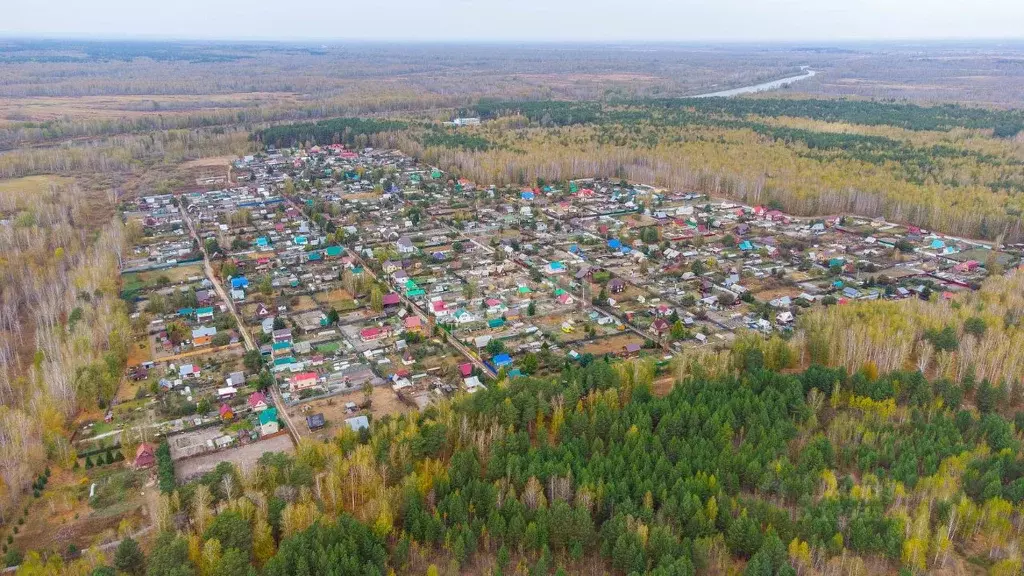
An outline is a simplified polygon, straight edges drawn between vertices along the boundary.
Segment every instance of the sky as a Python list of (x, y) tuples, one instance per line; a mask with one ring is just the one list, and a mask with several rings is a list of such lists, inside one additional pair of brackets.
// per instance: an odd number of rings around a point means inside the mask
[(490, 41), (634, 41), (727, 42), (865, 40), (992, 39), (1024, 39), (1024, 0), (321, 0), (310, 2), (265, 0), (1, 0), (0, 35), (10, 37), (141, 38), (225, 40), (275, 40)]

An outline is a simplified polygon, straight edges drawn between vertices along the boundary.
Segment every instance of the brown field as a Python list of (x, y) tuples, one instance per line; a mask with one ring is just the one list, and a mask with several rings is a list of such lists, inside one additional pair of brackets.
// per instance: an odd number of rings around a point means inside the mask
[(644, 339), (634, 333), (627, 332), (606, 337), (587, 343), (579, 353), (589, 353), (598, 356), (608, 353), (615, 354), (623, 352), (625, 345), (633, 343), (643, 345)]
[[(288, 412), (300, 436), (312, 436), (323, 439), (328, 439), (336, 434), (344, 425), (344, 420), (359, 414), (365, 414), (371, 417), (371, 423), (389, 414), (403, 414), (412, 412), (416, 409), (401, 402), (393, 390), (387, 386), (375, 386), (371, 396), (371, 408), (348, 415), (345, 410), (345, 402), (362, 403), (365, 397), (362, 390), (356, 390), (348, 393), (306, 403), (290, 408)], [(327, 424), (325, 428), (312, 434), (305, 424), (306, 415), (323, 413)]]
[(129, 349), (127, 365), (129, 367), (137, 366), (146, 361), (152, 360), (152, 350), (150, 346), (150, 338), (147, 336), (139, 336)]
[(290, 312), (299, 313), (314, 310), (319, 308), (318, 304), (312, 297), (305, 295), (297, 296), (297, 301), (293, 304), (289, 305)]
[(243, 93), (192, 95), (126, 95), (59, 97), (0, 98), (0, 119), (22, 122), (29, 121), (41, 122), (65, 119), (88, 119), (92, 120), (184, 115), (200, 113), (226, 112), (260, 106), (298, 103), (298, 95), (287, 93), (254, 93)]
[(186, 169), (191, 168), (227, 167), (237, 158), (234, 156), (215, 156), (213, 157), (207, 157), (189, 161), (182, 164), (181, 167)]
[(227, 461), (233, 463), (242, 469), (247, 469), (255, 465), (260, 456), (268, 452), (291, 452), (295, 449), (291, 439), (287, 433), (264, 440), (247, 444), (234, 448), (213, 452), (185, 460), (181, 460), (175, 463), (175, 472), (177, 477), (181, 479), (193, 478), (214, 469), (221, 462)]
[(675, 384), (675, 378), (672, 376), (665, 376), (655, 380), (652, 386), (652, 391), (656, 397), (661, 397), (667, 396), (674, 386)]
[(755, 293), (755, 298), (760, 301), (765, 302), (788, 295), (790, 298), (794, 298), (802, 292), (798, 288), (786, 287), (781, 287), (762, 291)]

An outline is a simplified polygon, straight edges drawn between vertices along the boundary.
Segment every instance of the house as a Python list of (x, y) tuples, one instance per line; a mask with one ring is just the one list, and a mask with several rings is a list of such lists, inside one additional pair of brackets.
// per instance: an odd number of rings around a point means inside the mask
[(794, 318), (792, 313), (788, 311), (780, 312), (776, 317), (776, 319), (779, 324), (788, 324), (793, 322)]
[(650, 331), (655, 334), (659, 336), (666, 333), (670, 328), (668, 321), (663, 318), (656, 318), (650, 327)]
[(546, 265), (545, 269), (548, 274), (560, 274), (566, 271), (565, 267), (563, 263), (559, 261), (554, 261)]
[(411, 254), (415, 254), (417, 250), (411, 239), (407, 236), (403, 236), (396, 241), (396, 247), (399, 254), (403, 254), (407, 255)]
[(200, 322), (211, 320), (214, 318), (214, 311), (212, 307), (206, 307), (204, 308), (200, 308), (196, 310), (197, 321)]
[(142, 443), (137, 448), (135, 457), (133, 461), (133, 467), (137, 470), (139, 470), (151, 467), (155, 464), (155, 449), (153, 445), (148, 443)]
[(486, 389), (477, 376), (472, 376), (464, 379), (464, 385), (467, 392), (472, 394), (480, 390)]
[(473, 366), (469, 361), (458, 366), (461, 376), (465, 378), (470, 376), (473, 371)]
[(259, 413), (259, 420), (260, 432), (262, 436), (266, 436), (277, 433), (279, 429), (278, 417), (276, 408), (267, 408)]
[(291, 378), (289, 382), (289, 387), (292, 392), (297, 392), (311, 388), (317, 385), (318, 381), (318, 376), (316, 372), (305, 372), (296, 375)]
[(244, 289), (248, 287), (249, 283), (247, 277), (238, 276), (236, 277), (232, 277), (230, 280), (232, 290)]
[(626, 287), (626, 282), (619, 278), (615, 278), (608, 282), (608, 288), (611, 292), (615, 294), (620, 293), (624, 291)]
[(323, 413), (318, 413), (306, 417), (306, 421), (307, 425), (310, 431), (313, 431), (321, 429), (325, 427), (325, 419)]
[(629, 343), (623, 347), (623, 352), (624, 356), (629, 357), (633, 357), (639, 354), (641, 349), (641, 345), (637, 343)]
[(476, 316), (464, 308), (459, 308), (453, 315), (453, 317), (457, 323), (461, 324), (465, 324), (473, 322), (476, 320)]
[(417, 316), (413, 315), (408, 317), (404, 321), (405, 329), (410, 332), (417, 333), (422, 333), (422, 320)]
[(263, 392), (257, 391), (250, 395), (247, 400), (247, 403), (250, 409), (256, 412), (262, 411), (268, 408), (269, 404), (268, 403), (267, 397)]
[(186, 364), (179, 367), (178, 373), (180, 378), (197, 378), (200, 374), (200, 369), (198, 366), (191, 364)]
[(282, 329), (274, 330), (272, 334), (274, 343), (283, 342), (292, 342), (292, 337), (291, 330), (286, 328)]
[(575, 300), (570, 294), (566, 292), (559, 295), (557, 299), (560, 304), (565, 305), (570, 305), (574, 304)]
[(237, 393), (237, 388), (230, 386), (226, 387), (220, 388), (217, 389), (217, 396), (219, 400), (227, 400), (233, 398)]
[(391, 333), (390, 327), (381, 327), (374, 326), (365, 328), (360, 331), (360, 337), (363, 342), (369, 342), (384, 338), (389, 337)]
[(382, 303), (384, 307), (393, 307), (401, 305), (401, 296), (397, 293), (390, 293), (383, 296)]
[(494, 316), (503, 315), (507, 313), (509, 309), (503, 302), (495, 298), (490, 298), (485, 301), (485, 305), (487, 306), (487, 315)]
[(511, 365), (512, 361), (511, 357), (507, 354), (503, 353), (496, 356), (492, 358), (492, 362), (495, 367), (499, 369)]
[(224, 421), (229, 421), (234, 418), (234, 414), (232, 409), (227, 403), (222, 403), (219, 408), (219, 414), (220, 418)]
[(360, 430), (369, 429), (369, 422), (367, 416), (363, 415), (359, 415), (345, 420), (345, 424), (349, 426), (350, 429), (358, 433)]

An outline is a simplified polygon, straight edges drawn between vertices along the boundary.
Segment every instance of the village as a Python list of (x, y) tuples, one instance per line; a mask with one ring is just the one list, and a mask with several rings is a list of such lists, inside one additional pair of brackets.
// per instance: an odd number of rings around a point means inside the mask
[[(661, 366), (690, 348), (727, 347), (740, 331), (787, 337), (806, 310), (864, 299), (947, 298), (976, 287), (985, 276), (1019, 264), (1019, 246), (1002, 247), (856, 216), (799, 219), (770, 206), (746, 206), (696, 193), (595, 178), (504, 189), (458, 179), (393, 150), (353, 149), (338, 146), (275, 150), (235, 160), (230, 181), (198, 178), (193, 190), (128, 200), (121, 208), (135, 245), (122, 259), (122, 297), (130, 306), (135, 337), (127, 378), (102, 422), (86, 422), (75, 440), (82, 467), (95, 470), (90, 499), (142, 480), (106, 472), (115, 461), (137, 475), (167, 465), (179, 483), (211, 474), (222, 461), (249, 467), (267, 452), (291, 452), (303, 437), (365, 439), (370, 428), (388, 417), (427, 409), (440, 400), (479, 391), (502, 379), (556, 374), (570, 363), (586, 364), (602, 358), (647, 358)], [(164, 439), (170, 451), (158, 453)]]

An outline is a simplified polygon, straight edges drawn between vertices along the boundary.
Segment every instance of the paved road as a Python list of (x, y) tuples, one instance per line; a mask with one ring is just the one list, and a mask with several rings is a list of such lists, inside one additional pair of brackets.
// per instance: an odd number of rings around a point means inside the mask
[[(190, 216), (183, 206), (179, 208), (193, 238), (198, 244), (203, 255), (203, 262), (206, 275), (210, 279), (217, 294), (227, 304), (227, 308), (234, 318), (244, 341), (247, 352), (259, 349), (237, 311), (233, 301), (224, 288), (221, 282), (214, 273), (204, 244), (197, 233)], [(298, 430), (294, 426), (283, 399), (280, 395), (279, 387), (275, 384), (271, 388), (271, 393), (280, 418), (284, 419), (289, 435), (294, 443), (298, 445), (299, 439)]]

